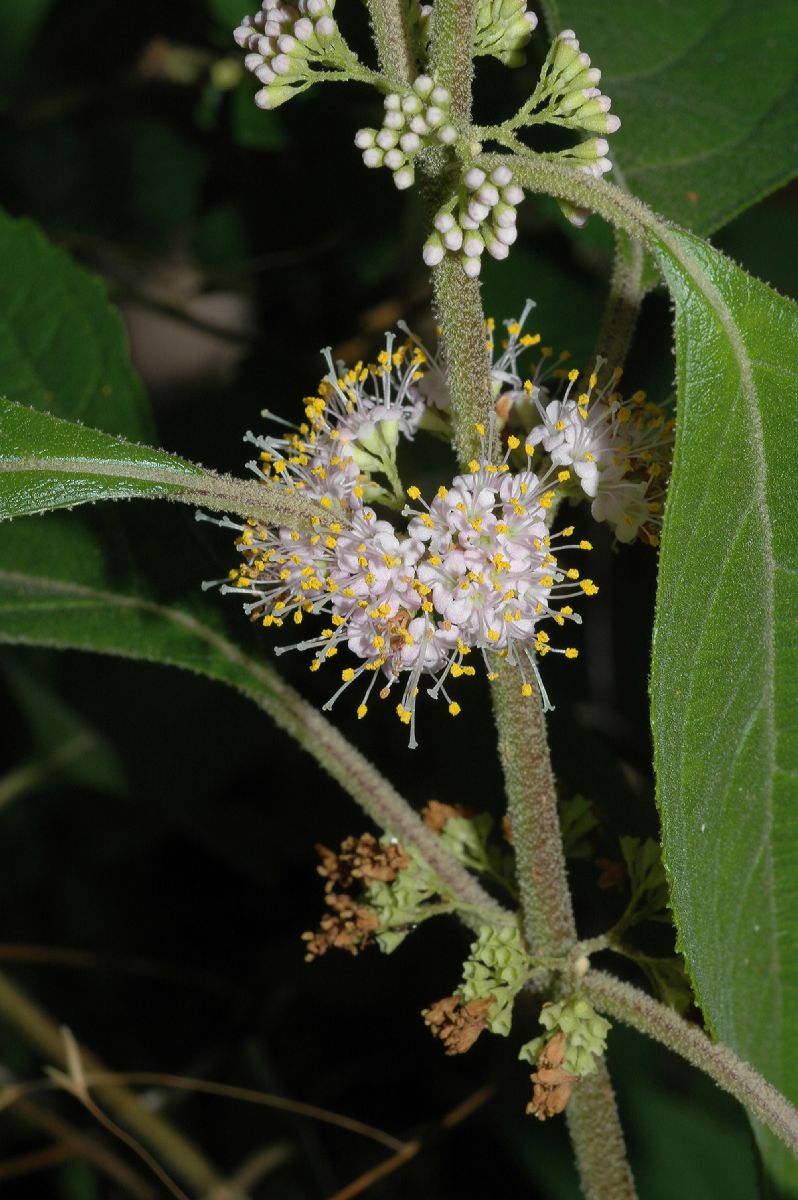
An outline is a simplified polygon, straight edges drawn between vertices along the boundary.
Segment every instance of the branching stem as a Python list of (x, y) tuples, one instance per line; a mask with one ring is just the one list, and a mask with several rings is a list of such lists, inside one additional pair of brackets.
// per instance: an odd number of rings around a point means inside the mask
[(581, 984), (581, 991), (598, 1009), (614, 1019), (622, 1021), (664, 1045), (710, 1076), (719, 1086), (733, 1095), (757, 1118), (761, 1121), (798, 1157), (798, 1110), (752, 1067), (738, 1057), (726, 1046), (713, 1042), (702, 1029), (684, 1019), (676, 1012), (635, 987), (603, 972), (592, 970), (586, 973)]

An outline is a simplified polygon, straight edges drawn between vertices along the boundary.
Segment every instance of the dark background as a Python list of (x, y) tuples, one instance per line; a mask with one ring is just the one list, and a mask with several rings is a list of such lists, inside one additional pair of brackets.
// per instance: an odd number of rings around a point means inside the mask
[[(529, 1074), (514, 1055), (535, 1029), (535, 1010), (520, 1004), (513, 1039), (483, 1038), (465, 1059), (447, 1059), (422, 1025), (420, 1008), (455, 989), (468, 940), (460, 926), (446, 920), (425, 927), (391, 956), (329, 957), (307, 966), (299, 936), (322, 911), (313, 843), (334, 843), (368, 825), (341, 792), (248, 702), (210, 683), (162, 668), (83, 656), (4, 651), (2, 771), (34, 767), (24, 787), (1, 788), (0, 965), (17, 985), (117, 1070), (179, 1073), (236, 1084), (302, 1100), (428, 1143), (420, 1155), (369, 1190), (375, 1198), (534, 1197), (563, 1200), (577, 1195), (561, 1120), (542, 1126), (524, 1116)], [(251, 81), (234, 82), (239, 57), (228, 31), (246, 6), (231, 0), (54, 0), (39, 37), (21, 53), (13, 4), (0, 2), (0, 204), (31, 217), (89, 268), (104, 276), (128, 323), (134, 360), (149, 389), (163, 446), (211, 466), (240, 473), (247, 454), (240, 440), (265, 405), (290, 417), (321, 374), (320, 346), (350, 359), (371, 353), (398, 316), (429, 332), (429, 291), (419, 252), (423, 226), (417, 196), (395, 193), (384, 172), (366, 172), (351, 142), (356, 128), (379, 121), (379, 100), (359, 86), (320, 88), (270, 115), (254, 108)], [(555, 765), (563, 795), (587, 795), (599, 821), (599, 855), (617, 862), (619, 834), (656, 835), (645, 690), (656, 561), (646, 546), (616, 550), (595, 526), (592, 574), (602, 587), (588, 614), (579, 663), (548, 669)], [(757, 1195), (755, 1153), (742, 1112), (694, 1073), (633, 1034), (613, 1030), (609, 1057), (643, 1200)], [(228, 1175), (270, 1145), (285, 1148), (284, 1161), (249, 1187), (252, 1198), (326, 1198), (391, 1152), (350, 1133), (266, 1107), (155, 1089), (148, 1095)], [(580, 365), (591, 349), (606, 289), (613, 240), (600, 221), (575, 234), (551, 201), (529, 200), (521, 208), (519, 242), (506, 264), (488, 263), (484, 275), (485, 309), (500, 321), (534, 297), (533, 326)], [(334, 717), (414, 802), (466, 800), (501, 816), (501, 785), (485, 681), (471, 681), (457, 725), (430, 706), (421, 709), (421, 749), (408, 752), (403, 727), (380, 712), (358, 725), (342, 700)], [(139, 559), (163, 562), (185, 582), (223, 575), (235, 557), (226, 535), (178, 510), (134, 506), (90, 517), (130, 540)], [(112, 1199), (125, 1191), (77, 1158), (54, 1166), (37, 1157), (52, 1141), (14, 1107), (0, 1116), (0, 1184), (4, 1198)], [(782, 253), (796, 206), (789, 189), (744, 215), (715, 240), (754, 273), (794, 295), (796, 261)], [(656, 293), (647, 300), (626, 379), (664, 401), (673, 391), (667, 302)], [(598, 888), (599, 868), (581, 860), (572, 867), (581, 932), (600, 933), (624, 907), (624, 891)], [(482, 60), (477, 78), (481, 110), (511, 110), (531, 77)], [(0, 1059), (17, 1079), (38, 1076), (47, 1059), (30, 1047), (15, 1020), (0, 1010)], [(148, 1175), (147, 1170), (67, 1097), (45, 1094), (40, 1100)], [(210, 592), (206, 603), (224, 608), (233, 637), (270, 658), (270, 636), (255, 637), (232, 602)], [(326, 699), (329, 683), (289, 655), (279, 666), (314, 702)], [(488, 1083), (494, 1091), (473, 1116), (447, 1133), (440, 1120)], [(64, 766), (52, 763), (53, 748), (83, 736), (87, 751)], [(414, 476), (435, 478), (441, 453), (424, 445)], [(365, 24), (354, 11), (351, 40), (366, 48)], [(658, 952), (673, 944), (661, 930)]]

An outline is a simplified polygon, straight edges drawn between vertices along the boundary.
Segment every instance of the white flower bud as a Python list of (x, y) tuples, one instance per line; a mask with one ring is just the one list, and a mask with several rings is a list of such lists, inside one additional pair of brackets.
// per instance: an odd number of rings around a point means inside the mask
[(469, 190), (473, 191), (480, 187), (485, 180), (486, 176), (484, 171), (477, 167), (470, 167), (464, 176), (464, 181)]
[(524, 194), (522, 188), (515, 184), (510, 184), (502, 190), (501, 195), (503, 200), (507, 203), (513, 205), (517, 205), (521, 203), (524, 198)]
[(514, 225), (516, 221), (516, 207), (503, 203), (496, 205), (491, 215), (494, 224), (499, 227), (509, 227)]
[(443, 259), (445, 255), (445, 251), (439, 235), (433, 232), (427, 240), (424, 245), (422, 253), (423, 260), (427, 266), (433, 267), (439, 264)]
[(316, 36), (323, 41), (329, 41), (337, 34), (337, 25), (335, 21), (332, 17), (326, 16), (320, 19), (316, 24), (315, 29)]
[(430, 106), (425, 110), (424, 117), (428, 126), (433, 129), (443, 124), (445, 120), (445, 113), (440, 107)]
[(443, 233), (447, 232), (457, 225), (454, 216), (449, 212), (439, 212), (435, 217), (433, 221), (434, 226), (439, 232)]
[(475, 230), (479, 228), (479, 222), (475, 221), (466, 213), (461, 213), (459, 224), (463, 230)]
[(582, 159), (597, 159), (606, 155), (609, 149), (609, 143), (603, 138), (592, 138), (577, 144), (572, 148), (571, 153), (576, 157)]
[(494, 169), (490, 177), (493, 183), (498, 187), (502, 188), (509, 184), (513, 178), (513, 174), (510, 168), (504, 165), (500, 165)]
[(404, 128), (405, 122), (404, 115), (400, 112), (386, 112), (383, 119), (383, 127), (392, 130), (400, 130)]
[(493, 231), (497, 240), (503, 244), (509, 246), (516, 242), (518, 235), (517, 227), (514, 225), (503, 227), (495, 227)]
[(255, 76), (259, 81), (265, 85), (271, 84), (276, 79), (275, 72), (271, 69), (272, 68), (265, 63), (255, 71)]
[(457, 131), (455, 127), (447, 124), (439, 129), (437, 135), (439, 141), (445, 145), (452, 145), (457, 141), (458, 135)]
[(443, 243), (447, 250), (454, 252), (459, 251), (462, 246), (464, 237), (462, 228), (458, 225), (455, 225), (443, 234)]
[(413, 90), (423, 99), (429, 97), (433, 90), (434, 86), (432, 79), (428, 76), (424, 75), (419, 75), (413, 84)]
[(385, 111), (399, 111), (401, 108), (401, 97), (395, 93), (390, 93), (385, 97), (384, 104)]
[(480, 204), (490, 208), (498, 204), (499, 200), (499, 191), (491, 184), (485, 182), (478, 190), (475, 195), (475, 200)]
[(290, 55), (297, 49), (297, 42), (295, 38), (288, 34), (281, 34), (277, 40), (277, 47), (280, 52), (285, 54)]
[(378, 132), (375, 140), (377, 145), (384, 150), (390, 150), (398, 144), (399, 136), (396, 131), (382, 127)]
[(483, 239), (479, 233), (475, 231), (469, 231), (463, 239), (463, 251), (467, 257), (478, 257), (483, 252), (485, 243)]
[(271, 67), (275, 74), (279, 76), (285, 76), (289, 74), (294, 73), (296, 69), (289, 56), (285, 54), (278, 54), (272, 60)]
[(404, 132), (399, 139), (399, 144), (402, 150), (409, 155), (414, 154), (421, 148), (421, 140), (418, 135), (412, 132)]
[(461, 264), (466, 275), (470, 278), (477, 278), (481, 270), (481, 261), (479, 257), (474, 258), (466, 256), (461, 256)]
[(314, 35), (314, 27), (312, 21), (306, 17), (301, 17), (294, 25), (293, 29), (295, 38), (303, 42), (311, 40)]
[(397, 148), (391, 148), (384, 154), (384, 163), (386, 167), (393, 171), (397, 171), (406, 164), (406, 158), (403, 152)]
[(394, 184), (398, 190), (405, 190), (413, 185), (415, 178), (413, 167), (408, 164), (393, 173), (393, 178)]
[(375, 142), (376, 132), (372, 129), (363, 128), (357, 131), (354, 141), (356, 147), (362, 150), (372, 147)]
[(413, 94), (402, 97), (401, 102), (401, 108), (403, 112), (409, 115), (415, 115), (421, 112), (423, 108), (423, 104), (419, 96)]
[(434, 88), (429, 97), (429, 102), (433, 105), (443, 107), (448, 107), (451, 102), (451, 93), (444, 87), (438, 86)]
[(468, 206), (468, 214), (475, 222), (480, 223), (486, 219), (489, 215), (490, 211), (489, 207), (481, 204), (472, 198)]
[(412, 118), (410, 122), (410, 130), (423, 137), (429, 133), (429, 128), (425, 120), (420, 114)]
[(496, 260), (500, 261), (506, 259), (509, 254), (509, 246), (501, 241), (497, 238), (493, 238), (490, 242), (486, 242), (486, 247), (488, 254)]
[(248, 54), (244, 57), (244, 63), (245, 69), (251, 72), (255, 72), (263, 63), (263, 56), (257, 52)]
[(362, 156), (364, 164), (368, 168), (376, 168), (382, 166), (383, 160), (383, 152), (379, 149), (375, 147), (365, 149)]

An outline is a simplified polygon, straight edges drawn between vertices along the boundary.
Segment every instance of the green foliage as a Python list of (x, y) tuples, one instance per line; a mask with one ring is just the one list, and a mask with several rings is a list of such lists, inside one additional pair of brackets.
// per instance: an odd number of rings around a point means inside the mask
[(59, 414), (129, 438), (152, 437), (152, 427), (141, 383), (130, 366), (124, 332), (118, 314), (110, 307), (104, 285), (76, 265), (63, 251), (50, 244), (32, 222), (12, 219), (0, 210), (0, 259), (4, 263), (0, 279), (0, 395), (38, 409), (52, 409), (55, 401)]
[[(795, 530), (798, 429), (794, 414), (798, 309), (705, 244), (687, 234), (665, 233), (657, 245), (661, 265), (675, 301), (678, 392), (677, 448), (663, 539), (651, 686), (658, 783), (665, 853), (680, 938), (703, 1008), (716, 1034), (761, 1070), (785, 1095), (798, 1100), (798, 1038), (793, 1017), (798, 989), (797, 913), (794, 877), (798, 843), (794, 801), (798, 756), (795, 698), (798, 651), (795, 638), (798, 566)], [(798, 1190), (798, 1164), (763, 1135), (768, 1162), (784, 1184)]]
[(93, 429), (0, 399), (0, 428), (3, 434), (0, 449), (0, 520), (98, 500), (180, 494), (203, 478), (202, 469), (175, 456), (144, 446), (138, 446)]
[(601, 87), (610, 97), (623, 125), (613, 139), (613, 154), (627, 187), (665, 215), (703, 233), (710, 232), (795, 175), (798, 134), (798, 65), (791, 49), (798, 38), (798, 9), (792, 0), (770, 0), (754, 6), (744, 0), (648, 0), (615, 0), (610, 9), (591, 0), (550, 0), (546, 6), (555, 30), (569, 25), (577, 31), (581, 44), (603, 71)]

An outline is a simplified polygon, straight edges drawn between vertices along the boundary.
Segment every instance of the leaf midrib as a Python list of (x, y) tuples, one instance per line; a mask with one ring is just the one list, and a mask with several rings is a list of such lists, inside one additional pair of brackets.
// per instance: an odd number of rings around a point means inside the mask
[[(753, 465), (757, 512), (762, 535), (762, 550), (765, 567), (764, 575), (766, 586), (763, 590), (766, 605), (765, 656), (765, 683), (768, 772), (764, 807), (766, 822), (764, 841), (767, 846), (769, 886), (767, 890), (770, 902), (772, 960), (775, 971), (781, 975), (781, 964), (775, 932), (777, 928), (772, 836), (773, 832), (773, 779), (777, 767), (775, 755), (776, 736), (775, 723), (775, 578), (777, 566), (773, 549), (773, 532), (767, 501), (767, 471), (764, 448), (764, 436), (752, 364), (733, 314), (695, 256), (687, 252), (680, 241), (672, 236), (667, 228), (658, 223), (656, 234), (693, 280), (713, 311), (730, 345), (738, 367), (743, 397), (748, 401), (747, 409), (751, 433), (751, 460)], [(779, 989), (777, 1003), (780, 1042), (782, 1030), (781, 993)]]

